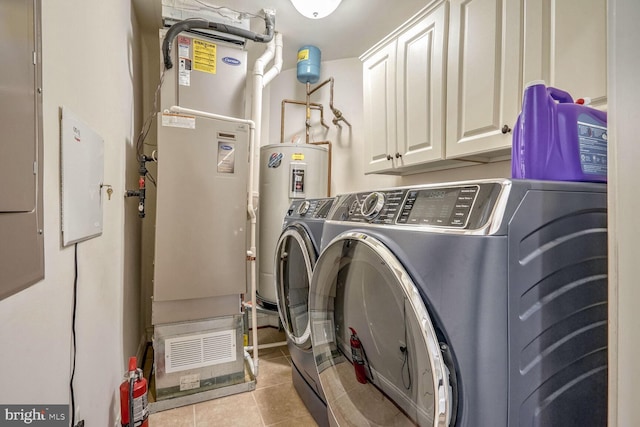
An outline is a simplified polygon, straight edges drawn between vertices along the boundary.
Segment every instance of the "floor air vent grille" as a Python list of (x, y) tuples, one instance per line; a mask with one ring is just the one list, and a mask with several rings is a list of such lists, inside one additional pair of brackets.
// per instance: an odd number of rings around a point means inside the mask
[(223, 331), (175, 338), (166, 339), (165, 344), (165, 372), (169, 373), (204, 367), (224, 363), (236, 361), (236, 339), (234, 330)]

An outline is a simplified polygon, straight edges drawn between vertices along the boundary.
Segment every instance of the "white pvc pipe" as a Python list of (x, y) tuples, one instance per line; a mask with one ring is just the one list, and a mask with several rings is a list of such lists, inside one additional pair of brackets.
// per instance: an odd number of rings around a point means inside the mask
[(277, 33), (274, 38), (275, 48), (275, 57), (274, 62), (271, 68), (268, 72), (264, 74), (263, 87), (266, 87), (271, 81), (275, 77), (281, 72), (283, 63), (282, 51), (283, 49), (283, 43), (282, 34)]
[[(262, 350), (263, 349), (273, 348), (277, 347), (281, 347), (287, 345), (287, 341), (281, 341), (283, 342), (279, 342), (260, 344), (258, 345), (258, 349)], [(255, 346), (251, 345), (243, 348), (247, 351), (253, 351)]]
[(244, 359), (246, 360), (250, 370), (251, 374), (253, 377), (254, 378), (256, 377), (255, 372), (255, 368), (252, 360), (251, 357), (246, 349), (244, 351)]
[[(254, 176), (259, 176), (259, 162), (254, 161), (259, 154), (255, 151), (255, 147), (260, 147), (263, 100), (263, 88), (280, 72), (282, 65), (282, 35), (278, 33), (267, 46), (262, 56), (255, 61), (253, 75), (253, 89), (251, 115), (255, 128), (255, 141), (251, 152), (250, 171), (250, 187), (248, 196), (249, 200), (251, 222), (250, 229), (250, 247), (249, 251), (251, 259), (250, 270), (250, 278), (252, 302), (252, 334), (254, 371), (257, 378), (259, 370), (259, 356), (257, 312), (256, 247), (256, 216), (253, 204), (254, 196)], [(265, 83), (265, 67), (275, 56), (276, 60), (271, 69), (267, 73), (269, 79)]]
[(248, 124), (251, 130), (255, 130), (255, 124), (253, 120), (246, 119), (242, 119), (234, 117), (228, 116), (212, 113), (186, 108), (178, 106), (173, 106), (169, 108), (169, 112), (191, 115), (215, 119), (237, 123)]

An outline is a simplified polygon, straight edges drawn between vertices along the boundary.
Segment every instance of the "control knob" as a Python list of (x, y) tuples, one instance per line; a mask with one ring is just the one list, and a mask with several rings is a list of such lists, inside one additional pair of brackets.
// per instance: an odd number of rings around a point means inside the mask
[(306, 200), (299, 205), (297, 212), (300, 215), (305, 215), (308, 211), (310, 207), (310, 202)]
[(378, 216), (384, 206), (385, 200), (385, 195), (379, 192), (372, 192), (365, 198), (362, 204), (361, 209), (361, 214), (366, 218), (370, 220)]

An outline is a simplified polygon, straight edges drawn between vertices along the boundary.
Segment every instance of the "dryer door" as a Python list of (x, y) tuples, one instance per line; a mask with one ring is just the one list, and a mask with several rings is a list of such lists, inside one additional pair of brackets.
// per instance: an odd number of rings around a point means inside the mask
[(275, 272), (277, 303), (281, 321), (290, 340), (299, 347), (306, 349), (311, 348), (310, 331), (308, 317), (308, 304), (310, 283), (317, 256), (312, 242), (305, 228), (298, 224), (288, 225), (282, 233), (277, 243), (275, 257)]
[[(374, 238), (362, 233), (348, 232), (334, 239), (322, 252), (315, 269), (311, 287), (310, 308), (313, 350), (322, 388), (326, 396), (330, 416), (338, 426), (373, 425), (449, 426), (452, 399), (448, 373), (429, 314), (416, 287), (402, 265), (386, 246)], [(357, 366), (361, 354), (364, 364)]]

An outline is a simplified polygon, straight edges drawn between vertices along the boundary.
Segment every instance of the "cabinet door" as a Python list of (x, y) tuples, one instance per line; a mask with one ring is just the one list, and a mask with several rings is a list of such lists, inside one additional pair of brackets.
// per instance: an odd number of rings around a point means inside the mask
[(444, 159), (445, 128), (444, 124), (445, 110), (445, 81), (446, 39), (448, 15), (448, 3), (445, 2), (427, 16), (399, 36), (397, 44), (398, 112), (397, 120), (398, 150), (393, 154), (397, 162), (397, 166), (407, 166)]
[(587, 97), (592, 98), (592, 105), (601, 108), (606, 107), (607, 54), (606, 50), (607, 28), (606, 0), (544, 0), (525, 2), (525, 33), (524, 82), (543, 79), (547, 84), (568, 91), (574, 98)]
[(363, 76), (364, 120), (365, 150), (367, 162), (365, 169), (366, 173), (379, 172), (392, 169), (394, 165), (394, 160), (389, 158), (396, 150), (396, 45), (394, 40), (364, 61), (363, 66)]
[(451, 0), (451, 10), (447, 81), (447, 128), (446, 157), (451, 158), (502, 151), (508, 153), (511, 146), (512, 133), (503, 133), (503, 127), (513, 128), (521, 106), (522, 46), (521, 27), (522, 9), (520, 0)]

